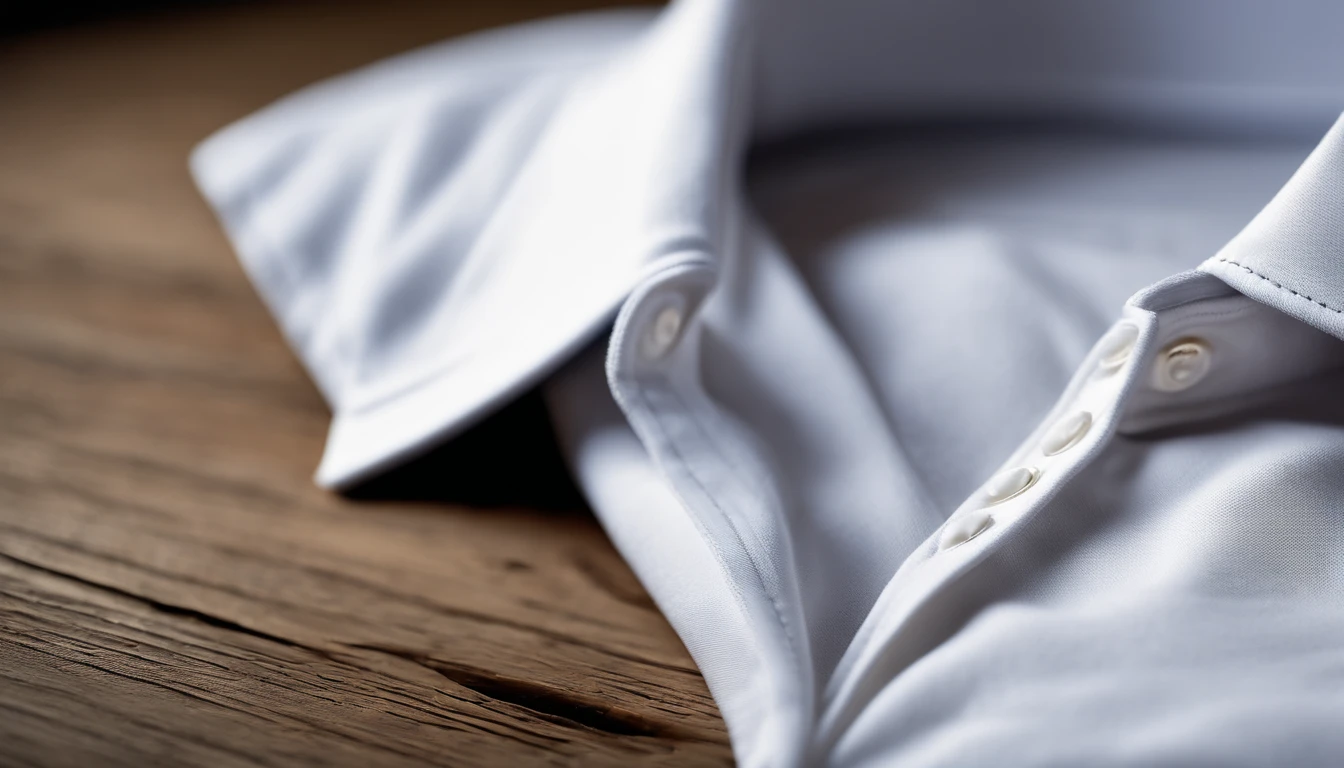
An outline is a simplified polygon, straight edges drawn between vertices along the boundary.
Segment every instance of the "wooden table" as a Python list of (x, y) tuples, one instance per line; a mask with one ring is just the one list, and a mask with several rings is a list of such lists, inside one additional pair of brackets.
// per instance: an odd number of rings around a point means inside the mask
[[(535, 398), (526, 399), (463, 440), (348, 500), (319, 490), (311, 482), (330, 416), (259, 302), (185, 169), (189, 147), (216, 128), (305, 83), (413, 46), (563, 8), (537, 1), (481, 4), (460, 2), (214, 6), (52, 31), (0, 42), (0, 765), (334, 765), (725, 764), (731, 761), (723, 725), (694, 664), (590, 515), (565, 487)], [(513, 478), (501, 484), (465, 482), (486, 475)]]

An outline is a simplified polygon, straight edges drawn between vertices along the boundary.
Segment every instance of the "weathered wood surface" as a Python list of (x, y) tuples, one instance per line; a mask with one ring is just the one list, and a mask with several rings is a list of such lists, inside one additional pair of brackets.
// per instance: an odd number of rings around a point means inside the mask
[[(565, 493), (532, 402), (525, 402), (466, 441), (350, 500), (320, 492), (310, 484), (329, 415), (255, 296), (185, 172), (188, 148), (210, 131), (307, 82), (407, 48), (466, 31), (558, 10), (553, 2), (226, 6), (41, 33), (0, 44), (0, 765), (333, 765), (726, 764), (731, 760), (720, 718), (691, 660), (593, 520)], [(492, 488), (463, 480), (488, 475), (506, 479)], [(494, 508), (463, 505), (461, 499), (498, 502)]]

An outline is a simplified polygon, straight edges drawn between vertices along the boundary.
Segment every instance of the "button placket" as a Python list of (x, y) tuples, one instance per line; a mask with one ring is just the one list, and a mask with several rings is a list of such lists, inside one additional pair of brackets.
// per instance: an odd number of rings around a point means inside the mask
[[(915, 555), (896, 574), (869, 615), (880, 619), (872, 630), (855, 638), (853, 662), (848, 652), (835, 678), (847, 683), (837, 691), (827, 693), (829, 719), (844, 710), (833, 703), (843, 702), (871, 671), (883, 652), (897, 644), (921, 606), (939, 599), (958, 582), (957, 578), (1003, 543), (1010, 546), (1018, 527), (1042, 507), (1042, 500), (1092, 454), (1082, 447), (1106, 438), (1135, 387), (1140, 368), (1134, 364), (1150, 343), (1145, 337), (1152, 330), (1155, 314), (1132, 304), (1125, 309), (1126, 315), (1098, 345), (1073, 377), (1051, 414), (1054, 421), (1042, 426), (1020, 446), (1006, 466), (1034, 474), (1031, 483), (998, 504), (985, 504), (989, 482), (972, 494), (944, 524), (929, 544)], [(1043, 450), (1052, 431), (1079, 411), (1088, 413), (1087, 424), (1065, 448), (1052, 456)]]
[(1060, 414), (1031, 445), (1022, 448), (1009, 468), (994, 475), (984, 484), (970, 502), (948, 520), (938, 538), (938, 551), (946, 551), (971, 541), (993, 526), (1005, 515), (1016, 518), (1032, 506), (1024, 497), (1030, 497), (1044, 476), (1061, 472), (1078, 461), (1087, 453), (1075, 450), (1092, 435), (1097, 413), (1116, 408), (1115, 400), (1128, 377), (1116, 375), (1130, 367), (1141, 332), (1139, 326), (1128, 320), (1121, 320), (1098, 342), (1091, 365), (1071, 389), (1068, 399), (1056, 408)]

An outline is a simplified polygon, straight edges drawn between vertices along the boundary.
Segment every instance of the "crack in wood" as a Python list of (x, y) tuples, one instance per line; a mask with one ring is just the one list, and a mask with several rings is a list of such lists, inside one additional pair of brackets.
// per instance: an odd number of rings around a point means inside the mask
[[(567, 633), (473, 610), (446, 605), (421, 596), (399, 593), (375, 582), (316, 566), (306, 566), (306, 570), (315, 575), (371, 592), (387, 599), (400, 601), (437, 614), (527, 632), (569, 645), (581, 647), (609, 656), (679, 674), (700, 677), (699, 669), (655, 660), (633, 653), (617, 650), (605, 644), (592, 642)], [(185, 582), (248, 600), (266, 599), (273, 604), (289, 609), (301, 607), (314, 612), (319, 610), (311, 606), (295, 606), (275, 598), (261, 596), (239, 590), (222, 583), (209, 583), (192, 578), (182, 572), (170, 572), (151, 567), (147, 563), (130, 560), (21, 527), (8, 525), (0, 521), (0, 528), (34, 538), (54, 546), (123, 565), (181, 582)], [(214, 544), (215, 549), (245, 558), (266, 562), (280, 562), (266, 553), (218, 544)], [(92, 582), (83, 582), (93, 586), (107, 588), (138, 600), (150, 602), (149, 598)], [(80, 579), (69, 574), (43, 569), (61, 576)], [(109, 500), (110, 504), (128, 505)]]
[[(704, 737), (673, 725), (656, 721), (624, 708), (543, 684), (502, 675), (466, 665), (444, 661), (412, 650), (374, 644), (342, 643), (343, 648), (380, 653), (412, 662), (458, 685), (493, 700), (520, 707), (549, 722), (569, 727), (577, 726), (612, 735), (646, 737), (687, 741), (707, 741)], [(171, 604), (41, 565), (0, 551), (0, 558), (37, 571), (140, 603), (162, 613), (194, 620), (217, 628), (242, 634), (315, 654), (334, 663), (350, 666), (331, 652), (262, 631), (195, 609)]]
[(655, 721), (629, 710), (538, 683), (502, 675), (464, 665), (444, 661), (406, 649), (370, 644), (349, 644), (351, 648), (382, 653), (413, 662), (438, 674), (454, 683), (492, 699), (524, 708), (551, 722), (567, 725), (577, 725), (614, 735), (701, 740), (677, 727)]
[[(270, 709), (255, 701), (244, 701), (177, 678), (167, 681), (133, 673), (92, 659), (74, 659), (31, 645), (24, 645), (29, 651), (56, 659), (63, 663), (84, 666), (104, 674), (163, 689), (208, 705), (223, 708), (242, 715), (259, 718), (284, 727), (287, 719), (336, 739), (351, 741), (352, 736), (318, 719), (308, 718), (292, 711), (282, 712)], [(564, 737), (525, 728), (519, 724), (486, 719), (479, 721), (452, 710), (438, 710), (425, 706), (414, 698), (395, 698), (370, 690), (363, 690), (361, 695), (392, 705), (378, 710), (382, 714), (418, 725), (461, 732), (467, 729), (532, 748), (570, 742)], [(152, 609), (206, 623), (230, 631), (237, 631), (321, 656), (332, 663), (353, 669), (368, 669), (360, 665), (347, 662), (314, 648), (257, 632), (228, 621), (196, 611), (163, 604), (129, 595), (113, 588), (108, 588), (0, 553), (0, 557), (44, 573), (118, 596), (125, 596)], [(394, 745), (364, 741), (354, 738), (354, 742), (415, 760), (423, 760), (424, 754), (399, 749)], [(152, 723), (136, 721), (137, 726), (171, 734), (176, 731), (164, 730)], [(397, 706), (426, 716), (419, 719), (397, 710)], [(8, 678), (4, 670), (0, 668), (0, 681), (19, 683)], [(340, 699), (321, 697), (339, 706), (343, 703)], [(211, 742), (199, 741), (204, 746), (219, 746)], [(112, 647), (107, 645), (93, 645), (93, 649)], [(193, 661), (218, 665), (193, 657)], [(0, 710), (5, 709), (5, 702), (0, 699)], [(150, 657), (138, 657), (149, 663)], [(118, 636), (106, 635), (111, 640)]]
[(301, 644), (285, 638), (248, 627), (244, 625), (194, 609), (167, 603), (113, 586), (90, 580), (80, 576), (48, 567), (1, 551), (0, 558), (30, 569), (110, 594), (137, 602), (160, 612), (192, 619), (220, 629), (237, 632), (292, 648), (296, 648), (316, 654), (335, 663), (343, 663), (329, 653), (318, 648)]

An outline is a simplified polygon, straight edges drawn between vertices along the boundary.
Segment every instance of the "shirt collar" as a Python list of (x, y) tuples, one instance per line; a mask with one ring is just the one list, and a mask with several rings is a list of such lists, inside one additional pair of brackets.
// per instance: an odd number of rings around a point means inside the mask
[[(719, 261), (730, 247), (735, 222), (728, 220), (748, 145), (800, 132), (888, 121), (960, 118), (988, 120), (1044, 114), (1123, 127), (1184, 126), (1188, 131), (1241, 136), (1310, 132), (1344, 96), (1344, 52), (1329, 44), (1340, 68), (1326, 68), (1290, 45), (1270, 48), (1257, 70), (1246, 72), (1239, 52), (1270, 23), (1299, 40), (1318, 35), (1323, 14), (1344, 23), (1341, 8), (1303, 0), (1270, 9), (1249, 0), (1190, 0), (1178, 9), (1159, 3), (1107, 3), (1081, 10), (1075, 4), (1037, 0), (1009, 9), (975, 0), (901, 4), (782, 2), (768, 7), (752, 0), (680, 0), (601, 66), (574, 81), (499, 205), (489, 214), (444, 299), (458, 316), (459, 335), (444, 342), (467, 349), (463, 362), (414, 391), (339, 407), (318, 479), (342, 486), (454, 433), (550, 372), (602, 326), (645, 274), (671, 260)], [(1288, 188), (1229, 248), (1204, 267), (1248, 294), (1338, 334), (1344, 284), (1339, 258), (1338, 128)], [(1215, 34), (1202, 22), (1211, 13), (1222, 20)]]
[[(1309, 131), (1327, 123), (1344, 99), (1344, 49), (1330, 38), (1344, 23), (1344, 4), (1311, 1), (1201, 0), (1094, 3), (1030, 0), (1008, 5), (977, 0), (913, 3), (679, 0), (656, 17), (595, 34), (612, 17), (591, 16), (450, 44), (318, 87), (222, 132), (202, 146), (193, 159), (197, 180), (219, 210), (250, 273), (336, 411), (318, 482), (343, 487), (453, 435), (552, 371), (603, 327), (647, 271), (670, 260), (717, 261), (730, 251), (745, 149), (753, 143), (824, 128), (938, 118), (998, 119), (1042, 115), (1117, 125), (1179, 124), (1200, 132), (1255, 134)], [(1338, 127), (1274, 203), (1205, 268), (1247, 293), (1339, 335), (1344, 278), (1340, 264), (1341, 144)], [(428, 211), (415, 211), (427, 175), (461, 195)], [(1285, 43), (1266, 45), (1266, 29)]]

